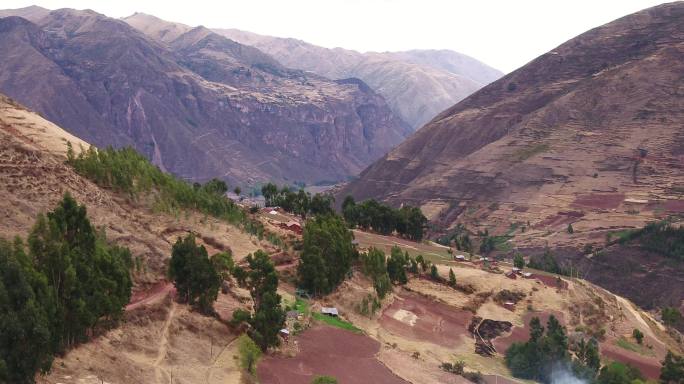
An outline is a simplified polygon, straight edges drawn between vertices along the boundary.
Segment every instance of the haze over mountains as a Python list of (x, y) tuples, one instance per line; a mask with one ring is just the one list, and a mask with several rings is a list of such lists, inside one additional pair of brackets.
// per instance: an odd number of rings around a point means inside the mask
[(416, 130), (440, 112), (464, 98), (483, 86), (501, 77), (502, 73), (468, 56), (450, 50), (416, 50), (400, 52), (377, 52), (361, 53), (340, 48), (330, 49), (316, 46), (297, 39), (271, 37), (233, 29), (217, 29), (216, 32), (241, 43), (254, 46), (271, 55), (287, 66), (313, 72), (331, 78), (357, 77), (364, 81), (385, 98), (395, 112)]
[[(138, 13), (121, 21), (90, 11), (63, 10), (51, 11), (36, 6), (23, 9), (0, 11), (0, 16), (17, 16), (0, 20), (0, 43), (6, 56), (0, 65), (0, 90), (96, 145), (133, 146), (162, 168), (185, 178), (199, 181), (217, 177), (243, 185), (253, 185), (269, 180), (285, 183), (305, 182), (309, 184), (342, 180), (354, 175), (399, 143), (419, 124), (497, 76), (498, 72), (485, 67), (477, 74), (477, 61), (447, 52), (405, 52), (402, 59), (389, 59), (390, 54), (379, 54), (370, 67), (374, 76), (356, 76), (358, 71), (306, 71), (290, 66), (292, 58), (273, 56), (256, 48), (234, 41), (204, 27), (193, 28)], [(477, 80), (451, 73), (460, 61), (464, 60)], [(320, 57), (321, 62), (328, 61), (331, 50), (305, 45), (329, 53)], [(366, 78), (373, 82), (370, 86), (352, 77)], [(347, 56), (365, 56), (348, 50)]]
[(402, 140), (410, 132), (409, 127), (392, 113), (382, 98), (359, 80), (330, 80), (317, 75), (288, 69), (257, 49), (241, 45), (202, 28), (191, 29), (171, 45), (162, 44), (145, 36), (125, 23), (90, 11), (59, 10), (48, 13), (33, 10), (13, 12), (32, 18), (33, 22), (17, 17), (0, 19), (0, 44), (4, 53), (0, 90), (96, 145), (133, 145), (162, 168), (189, 179), (198, 180), (219, 177), (243, 185), (268, 180), (316, 182), (343, 179), (354, 174)]

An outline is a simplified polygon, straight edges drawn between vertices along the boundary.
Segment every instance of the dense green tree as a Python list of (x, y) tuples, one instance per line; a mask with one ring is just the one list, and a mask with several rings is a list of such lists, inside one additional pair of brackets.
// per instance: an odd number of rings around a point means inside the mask
[[(0, 383), (33, 383), (35, 374), (47, 371), (51, 366), (53, 350), (50, 322), (48, 317), (53, 313), (48, 313), (53, 307), (45, 307), (43, 302), (37, 296), (33, 285), (40, 284), (45, 285), (45, 281), (32, 281), (36, 276), (36, 272), (23, 249), (23, 244), (19, 241), (13, 245), (0, 238)], [(41, 290), (45, 287), (35, 287)]]
[(326, 294), (331, 292), (343, 281), (350, 270), (354, 252), (352, 242), (353, 236), (344, 223), (338, 216), (328, 215), (322, 215), (308, 221), (303, 232), (303, 247), (298, 270), (300, 287), (316, 295)]
[(80, 205), (67, 193), (52, 212), (39, 216), (29, 235), (28, 254), (22, 240), (18, 238), (12, 244), (0, 238), (0, 383), (34, 383), (35, 373), (49, 370), (53, 355), (78, 342), (86, 340), (96, 326), (118, 320), (130, 298), (131, 282), (130, 276), (131, 256), (127, 249), (107, 244), (104, 231), (99, 232), (90, 224), (85, 207)]
[(275, 184), (271, 183), (268, 183), (263, 186), (262, 187), (261, 192), (265, 199), (265, 202), (266, 206), (275, 206), (276, 204), (276, 200), (278, 193), (278, 188)]
[(520, 253), (516, 252), (514, 256), (514, 265), (516, 268), (523, 269), (525, 265), (525, 263), (523, 255)]
[(249, 291), (254, 304), (254, 313), (247, 321), (251, 324), (250, 333), (251, 337), (263, 351), (279, 344), (278, 333), (283, 326), (285, 319), (285, 313), (281, 306), (281, 297), (277, 294), (278, 278), (274, 265), (266, 253), (260, 250), (252, 254), (248, 255), (246, 259), (248, 266), (247, 270), (240, 267), (235, 267), (235, 275), (239, 283)]
[(495, 241), (494, 237), (490, 236), (488, 231), (486, 228), (485, 231), (480, 233), (479, 232), (480, 239), (481, 237), (479, 252), (480, 250), (480, 253), (485, 255), (490, 253), (491, 252), (495, 249)]
[(424, 230), (427, 224), (427, 219), (423, 214), (419, 208), (410, 206), (404, 206), (397, 212), (396, 227), (397, 233), (411, 240), (416, 241), (422, 240), (424, 234)]
[(455, 274), (454, 273), (452, 268), (450, 268), (449, 271), (449, 286), (454, 287), (456, 287), (457, 283)]
[(431, 279), (435, 281), (440, 281), (441, 279), (440, 275), (439, 275), (437, 267), (433, 264), (431, 267), (430, 274)]
[(333, 204), (335, 199), (329, 195), (325, 195), (317, 193), (311, 199), (309, 208), (310, 212), (314, 215), (330, 215), (334, 214)]
[(210, 259), (212, 265), (214, 269), (219, 275), (222, 280), (227, 280), (232, 272), (234, 268), (235, 264), (231, 253), (229, 249), (228, 251), (220, 252), (213, 255)]
[(531, 268), (545, 271), (558, 274), (566, 274), (559, 264), (556, 258), (548, 247), (546, 247), (542, 255), (538, 256), (532, 256), (527, 265)]
[(132, 283), (130, 276), (130, 270), (132, 263), (130, 252), (125, 248), (107, 245), (104, 232), (98, 233), (88, 220), (85, 206), (80, 205), (67, 193), (56, 208), (45, 216), (40, 215), (29, 237), (30, 252), (37, 271), (44, 275), (58, 306), (53, 320), (54, 334), (60, 336), (58, 349), (85, 340), (90, 330), (102, 320), (110, 321), (119, 319), (123, 312), (123, 307), (129, 302)]
[(681, 313), (678, 308), (674, 307), (666, 307), (661, 310), (661, 316), (664, 323), (669, 326), (673, 326), (678, 324), (681, 321), (682, 317)]
[(634, 329), (632, 334), (633, 338), (637, 341), (638, 344), (642, 344), (644, 335), (639, 329)]
[(303, 218), (306, 218), (308, 212), (310, 208), (310, 195), (302, 189), (300, 189), (296, 196), (294, 213), (299, 215)]
[(220, 255), (213, 263), (209, 258), (204, 246), (196, 244), (194, 235), (190, 234), (183, 239), (178, 239), (172, 249), (172, 254), (169, 269), (169, 277), (173, 280), (180, 298), (197, 308), (204, 313), (211, 313), (213, 309), (213, 303), (217, 297), (221, 282), (221, 275), (215, 268), (214, 263), (219, 264)]
[(660, 379), (661, 383), (666, 384), (684, 384), (684, 357), (675, 355), (669, 350), (662, 364)]
[(596, 380), (597, 384), (635, 384), (635, 381), (643, 381), (643, 377), (638, 369), (628, 364), (624, 364), (619, 362), (612, 362), (603, 367), (602, 367)]
[(201, 187), (206, 191), (211, 194), (222, 196), (226, 194), (228, 190), (227, 184), (222, 180), (217, 179), (213, 178)]
[(392, 247), (390, 257), (387, 261), (387, 272), (390, 279), (393, 283), (406, 284), (408, 281), (406, 273), (407, 268), (409, 263), (409, 259), (408, 254), (404, 254), (398, 246)]
[[(552, 370), (555, 366), (571, 367), (571, 360), (568, 351), (568, 340), (563, 328), (555, 317), (551, 315), (547, 323), (546, 330), (542, 326), (539, 318), (535, 317), (530, 321), (530, 339), (524, 343), (513, 343), (506, 353), (505, 360), (507, 365), (515, 377), (540, 381), (544, 383), (550, 382)], [(593, 350), (585, 351), (586, 360), (594, 364), (595, 357)], [(579, 358), (576, 362), (575, 371), (583, 370), (587, 367)], [(585, 371), (591, 372), (591, 368)]]
[(385, 254), (381, 250), (371, 247), (366, 254), (362, 255), (362, 267), (363, 273), (373, 281), (374, 287), (379, 298), (382, 299), (392, 290), (391, 282), (388, 274)]
[(359, 216), (355, 201), (352, 196), (349, 195), (344, 198), (341, 208), (342, 208), (342, 214), (349, 227), (353, 228), (356, 227), (359, 219)]
[(600, 367), (600, 356), (598, 348), (598, 343), (596, 340), (592, 339), (587, 342), (582, 338), (578, 344), (576, 355), (579, 362), (584, 366), (588, 368), (591, 372), (592, 377), (596, 375)]

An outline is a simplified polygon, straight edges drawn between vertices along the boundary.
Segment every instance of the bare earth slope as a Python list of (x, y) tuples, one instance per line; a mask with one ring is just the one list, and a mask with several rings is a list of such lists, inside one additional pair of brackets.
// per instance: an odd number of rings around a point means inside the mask
[(313, 182), (344, 179), (358, 172), (402, 140), (410, 128), (393, 114), (382, 97), (359, 81), (332, 81), (319, 76), (288, 69), (257, 49), (239, 44), (203, 28), (173, 31), (173, 45), (147, 37), (126, 23), (93, 12), (64, 9), (45, 13), (22, 9), (0, 13), (24, 15), (32, 20), (15, 17), (0, 18), (0, 47), (4, 54), (0, 66), (0, 90), (37, 111), (74, 134), (96, 145), (132, 145), (162, 168), (185, 178), (197, 180), (220, 177), (234, 183), (253, 184), (266, 180)]
[[(339, 193), (338, 199), (349, 193), (360, 199), (375, 197), (397, 204), (408, 202), (422, 206), (431, 219), (446, 229), (461, 222), (473, 230), (485, 230), (500, 234), (517, 225), (511, 245), (531, 252), (541, 252), (546, 243), (581, 265), (589, 278), (645, 305), (675, 304), (684, 299), (684, 285), (679, 278), (681, 267), (671, 268), (666, 260), (638, 252), (625, 259), (618, 250), (597, 261), (584, 258), (581, 251), (584, 244), (603, 245), (608, 232), (643, 226), (645, 222), (684, 212), (684, 22), (684, 3), (678, 2), (659, 6), (630, 15), (582, 34), (478, 92), (444, 112), (368, 169)], [(620, 270), (626, 278), (616, 280), (610, 270)], [(661, 295), (666, 284), (672, 284), (669, 295)], [(644, 270), (633, 267), (650, 260)], [(567, 224), (573, 224), (574, 234), (567, 233)]]
[(495, 202), (500, 204), (489, 216), (506, 213), (506, 220), (538, 221), (573, 206), (585, 215), (580, 224), (596, 215), (615, 215), (634, 200), (638, 204), (641, 199), (666, 205), (683, 197), (675, 187), (683, 183), (684, 149), (684, 96), (682, 89), (684, 70), (684, 3), (674, 3), (646, 10), (592, 30), (566, 43), (480, 91), (446, 111), (365, 171), (340, 194), (351, 193), (360, 198), (375, 197), (397, 202), (407, 201), (441, 206), (438, 214), (447, 225), (453, 223), (465, 208)]
[(270, 37), (233, 29), (215, 29), (216, 32), (244, 44), (254, 46), (271, 55), (286, 66), (313, 72), (334, 79), (350, 77), (360, 78), (385, 98), (395, 112), (416, 130), (441, 111), (464, 98), (483, 86), (499, 78), (502, 73), (468, 56), (448, 50), (420, 50), (401, 52), (365, 53), (339, 48), (330, 49), (313, 45), (297, 39)]
[[(225, 325), (213, 318), (202, 316), (168, 299), (174, 288), (164, 281), (167, 261), (176, 238), (192, 232), (207, 247), (210, 254), (229, 248), (238, 260), (264, 246), (254, 238), (225, 223), (190, 212), (174, 216), (151, 211), (143, 204), (134, 203), (96, 185), (77, 174), (65, 163), (66, 139), (76, 145), (84, 142), (1, 94), (0, 96), (0, 232), (0, 237), (27, 236), (38, 215), (54, 208), (65, 192), (69, 192), (78, 202), (87, 206), (88, 216), (93, 224), (106, 230), (108, 240), (129, 248), (141, 267), (133, 272), (135, 283), (132, 300), (135, 304), (128, 306), (125, 321), (120, 327), (105, 333), (57, 358), (49, 375), (37, 378), (39, 383), (100, 384), (102, 379), (107, 383), (167, 383), (170, 375), (189, 383), (216, 383), (239, 382), (240, 373), (234, 362), (231, 342), (234, 338)], [(240, 304), (228, 295), (220, 295), (217, 308), (233, 308)]]

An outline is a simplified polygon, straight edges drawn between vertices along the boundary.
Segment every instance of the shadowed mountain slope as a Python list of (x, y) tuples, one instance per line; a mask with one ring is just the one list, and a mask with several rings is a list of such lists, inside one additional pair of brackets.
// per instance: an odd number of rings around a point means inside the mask
[(356, 173), (402, 140), (409, 131), (408, 126), (393, 115), (383, 98), (359, 81), (332, 81), (319, 76), (285, 68), (273, 58), (254, 48), (242, 45), (201, 27), (174, 32), (173, 41), (168, 43), (145, 36), (126, 23), (93, 12), (64, 9), (45, 13), (34, 8), (2, 12), (30, 17), (31, 21), (18, 17), (0, 18), (0, 46), (4, 54), (0, 67), (0, 90), (95, 145), (132, 145), (162, 168), (187, 179), (198, 180), (220, 177), (234, 183), (255, 184), (265, 180), (314, 182), (344, 179)]

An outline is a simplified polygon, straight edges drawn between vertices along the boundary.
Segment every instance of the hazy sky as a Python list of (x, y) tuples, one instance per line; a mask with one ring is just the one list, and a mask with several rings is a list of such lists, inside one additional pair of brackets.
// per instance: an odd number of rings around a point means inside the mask
[(326, 47), (340, 47), (364, 51), (388, 51), (421, 48), (450, 49), (467, 54), (505, 72), (511, 71), (569, 39), (587, 30), (633, 12), (661, 3), (653, 0), (509, 0), (490, 1), (428, 0), (197, 0), (179, 2), (153, 0), (1, 0), (0, 9), (17, 8), (35, 4), (51, 9), (66, 7), (80, 9), (89, 8), (112, 17), (124, 17), (136, 12), (149, 13), (164, 19), (192, 25), (222, 28), (236, 28), (263, 34), (285, 37), (293, 37)]

